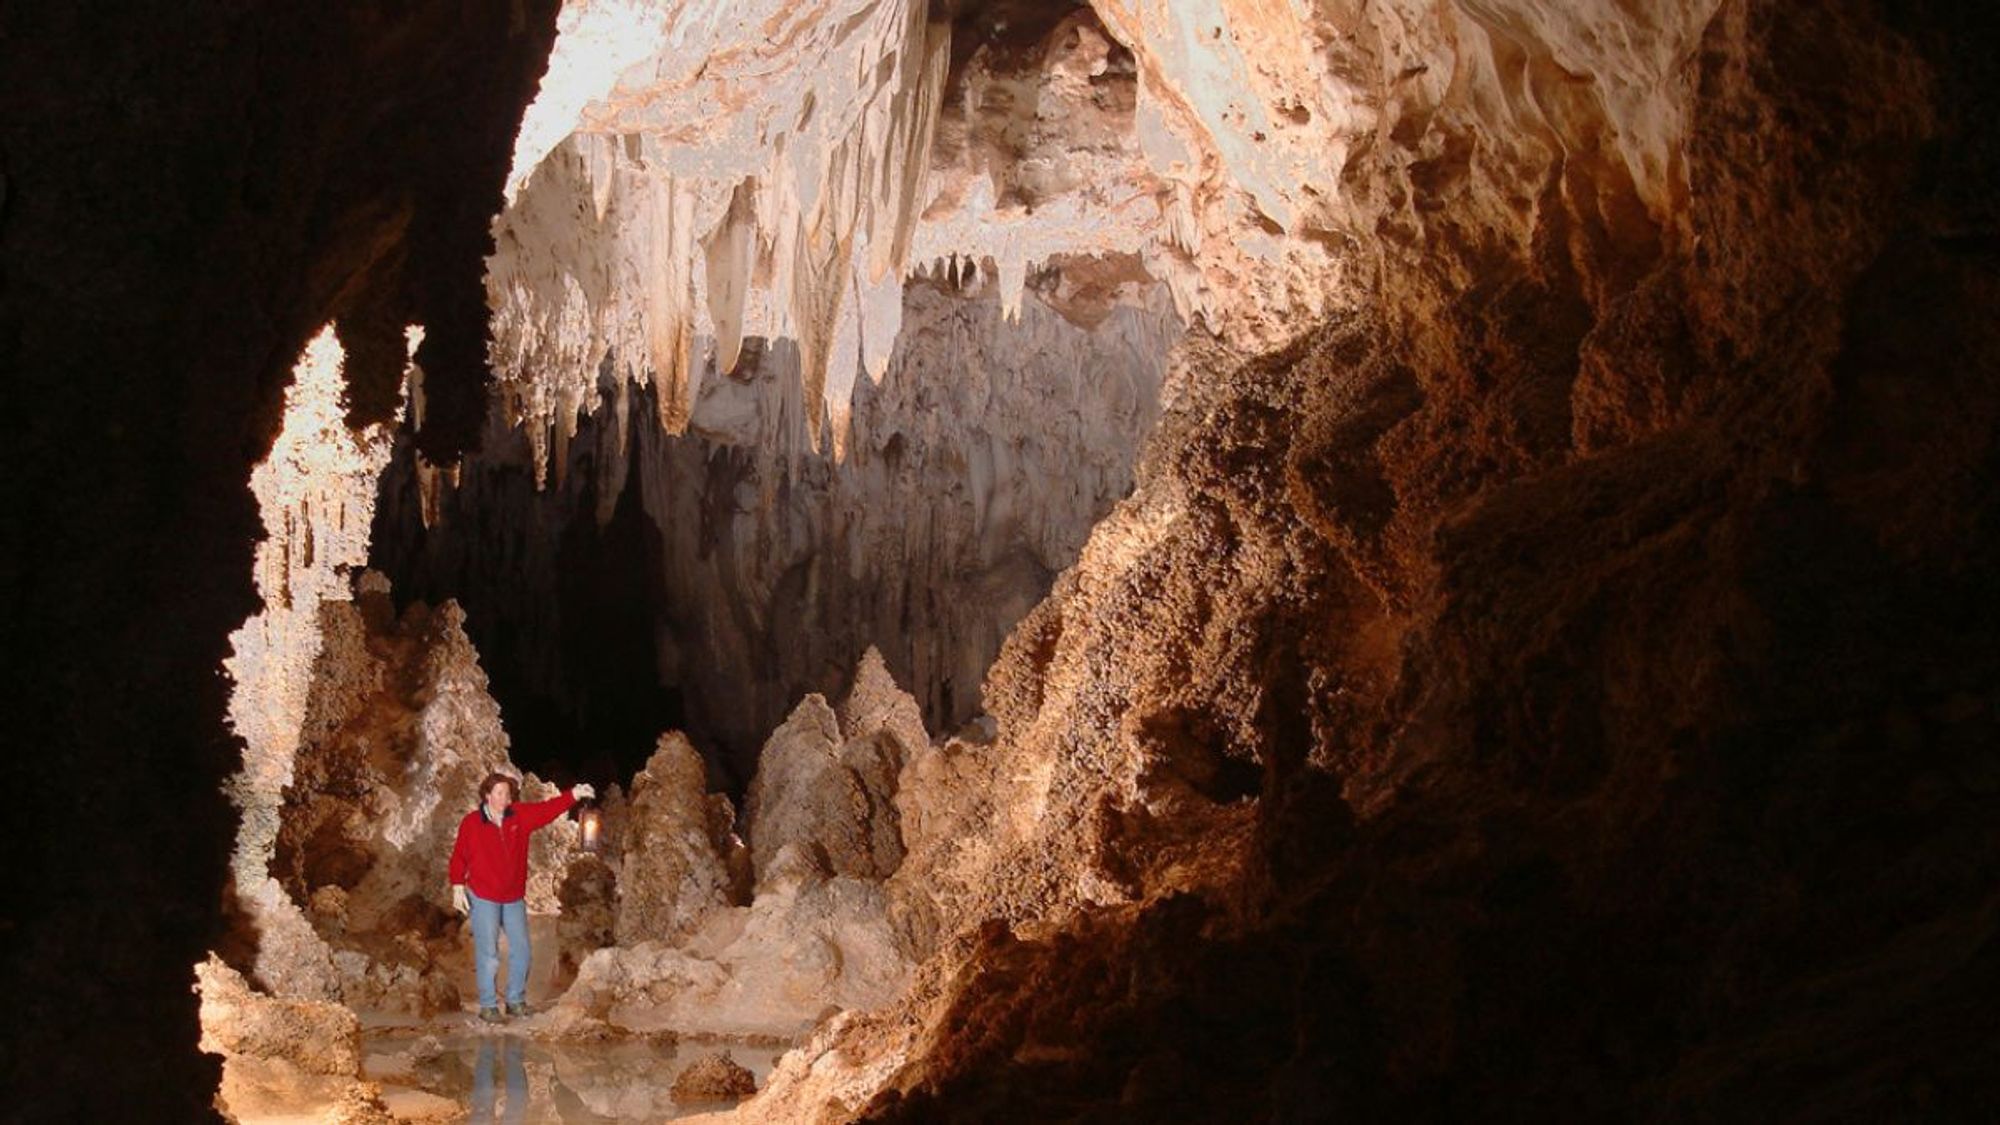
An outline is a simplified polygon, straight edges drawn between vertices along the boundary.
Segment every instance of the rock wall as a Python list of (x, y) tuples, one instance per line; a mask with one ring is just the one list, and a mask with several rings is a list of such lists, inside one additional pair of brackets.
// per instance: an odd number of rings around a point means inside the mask
[[(1174, 112), (1189, 180), (1232, 207), (1261, 179), (1227, 246), (1269, 229), (1352, 256), (1299, 346), (1187, 385), (1139, 492), (1003, 658), (990, 692), (1002, 721), (1005, 839), (973, 883), (963, 926), (901, 1014), (833, 1021), (759, 1105), (875, 1118), (961, 1115), (1743, 1116), (1976, 1117), (1991, 1105), (1992, 948), (1993, 520), (1993, 96), (1980, 16), (1971, 6), (1731, 1), (1650, 6), (1480, 3), (1101, 5), (1153, 95), (1226, 93)], [(242, 483), (278, 428), (279, 392), (306, 338), (333, 317), (353, 339), (356, 420), (391, 414), (407, 323), (427, 326), (425, 452), (445, 464), (484, 418), (479, 270), (516, 110), (553, 32), (553, 4), (525, 4), (487, 21), (428, 3), (142, 12), (143, 37), (56, 5), (9, 9), (0, 93), (0, 362), (21, 381), (8, 455), (11, 685), (37, 752), (15, 758), (26, 832), (9, 873), (0, 991), (15, 1003), (0, 1102), (30, 1117), (117, 1120), (205, 1115), (217, 1069), (197, 1053), (188, 971), (216, 936), (231, 819), (216, 784), (237, 766), (216, 668), (249, 613), (256, 513)], [(1348, 138), (1344, 158), (1285, 184), (1300, 142), (1255, 147), (1275, 116)], [(1305, 190), (1355, 201), (1328, 226), (1287, 224)], [(1351, 100), (1264, 100), (1271, 89), (1353, 90)]]
[(1966, 1000), (1994, 987), (1993, 792), (1996, 418), (1992, 191), (2000, 172), (1980, 134), (1995, 92), (1968, 42), (1970, 12), (1729, 0), (1622, 12), (1524, 3), (1320, 7), (1351, 36), (1330, 62), (1363, 90), (1378, 123), (1340, 173), (1360, 212), (1357, 302), (1289, 349), (1188, 382), (1163, 423), (1137, 488), (1010, 640), (986, 687), (999, 727), (1001, 834), (936, 962), (898, 1011), (831, 1026), (776, 1074), (748, 1118), (1466, 1119), (1977, 1116), (1994, 1103), (1992, 1008)]
[(845, 459), (813, 452), (794, 347), (752, 340), (735, 374), (704, 379), (685, 435), (663, 432), (646, 393), (619, 382), (558, 453), (547, 492), (537, 492), (527, 436), (494, 416), (483, 453), (469, 460), (426, 528), (420, 477), (407, 444), (385, 478), (373, 555), (407, 597), (461, 599), (512, 716), (516, 694), (554, 702), (581, 723), (626, 701), (641, 710), (665, 687), (675, 691), (681, 713), (654, 712), (660, 725), (683, 723), (720, 762), (716, 781), (740, 788), (755, 769), (755, 750), (804, 693), (834, 694), (871, 644), (914, 691), (930, 724), (949, 729), (978, 713), (977, 685), (1006, 633), (1072, 559), (1093, 524), (1129, 489), (1136, 449), (1152, 426), (1178, 327), (1157, 286), (1115, 281), (1101, 292), (1126, 295), (1085, 328), (1034, 299), (1010, 322), (987, 284), (963, 293), (947, 280), (910, 287), (903, 331), (882, 383), (857, 385)]

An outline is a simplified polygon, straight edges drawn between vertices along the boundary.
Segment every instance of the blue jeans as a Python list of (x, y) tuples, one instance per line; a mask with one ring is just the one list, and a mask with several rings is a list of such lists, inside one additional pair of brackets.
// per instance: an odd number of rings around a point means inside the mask
[(523, 1058), (523, 1045), (517, 1038), (506, 1038), (498, 1049), (505, 1071), (505, 1097), (503, 1103), (496, 1095), (494, 1073), (495, 1039), (488, 1037), (480, 1040), (471, 1096), (471, 1122), (475, 1125), (488, 1125), (495, 1122), (510, 1125), (526, 1121), (528, 1094)]
[(497, 1007), (494, 979), (499, 961), (498, 941), (500, 932), (503, 928), (507, 937), (509, 969), (506, 991), (507, 1002), (511, 1007), (524, 1003), (531, 956), (525, 900), (503, 903), (492, 902), (468, 891), (471, 906), (470, 917), (475, 946), (475, 964), (480, 1008)]

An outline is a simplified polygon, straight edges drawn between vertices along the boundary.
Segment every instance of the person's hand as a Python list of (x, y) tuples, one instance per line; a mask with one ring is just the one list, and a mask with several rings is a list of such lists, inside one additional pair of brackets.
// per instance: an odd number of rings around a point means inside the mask
[(452, 898), (455, 909), (462, 914), (469, 914), (470, 906), (468, 891), (465, 885), (455, 884), (452, 887)]
[(596, 794), (594, 787), (588, 783), (578, 783), (572, 787), (571, 796), (576, 800), (585, 800), (595, 798)]

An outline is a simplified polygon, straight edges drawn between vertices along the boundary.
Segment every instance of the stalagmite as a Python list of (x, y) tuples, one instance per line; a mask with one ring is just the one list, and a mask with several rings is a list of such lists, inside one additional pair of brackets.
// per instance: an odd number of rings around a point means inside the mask
[(731, 882), (725, 858), (711, 832), (710, 809), (702, 760), (685, 736), (674, 731), (662, 736), (645, 769), (634, 778), (624, 834), (615, 937), (620, 945), (633, 945), (646, 940), (673, 941), (687, 937), (711, 911), (729, 906)]
[(260, 934), (255, 975), (282, 996), (335, 999), (340, 989), (331, 954), (269, 872), (279, 832), (279, 809), (293, 773), (321, 644), (321, 604), (350, 599), (350, 574), (366, 563), (377, 477), (390, 456), (391, 428), (385, 424), (356, 435), (345, 424), (341, 401), (343, 352), (330, 325), (314, 337), (296, 366), (286, 397), (285, 423), (270, 453), (252, 474), (250, 488), (257, 496), (267, 538), (257, 549), (257, 584), (265, 606), (231, 637), (233, 654), (224, 667), (234, 682), (229, 721), (245, 745), (243, 769), (230, 781), (230, 794), (244, 817), (231, 862), (236, 893)]

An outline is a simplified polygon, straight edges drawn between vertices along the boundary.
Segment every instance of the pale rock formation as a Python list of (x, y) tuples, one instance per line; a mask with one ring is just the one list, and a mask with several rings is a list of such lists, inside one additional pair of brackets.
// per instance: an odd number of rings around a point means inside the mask
[(353, 1011), (333, 1002), (274, 998), (255, 992), (241, 974), (213, 956), (196, 968), (202, 1015), (202, 1050), (229, 1056), (250, 1056), (288, 1062), (305, 1074), (352, 1077), (360, 1073), (360, 1023)]
[[(466, 598), (489, 659), (506, 659), (509, 677), (546, 698), (584, 703), (607, 672), (576, 638), (590, 631), (589, 608), (566, 600), (565, 584), (580, 581), (577, 544), (608, 543), (611, 533), (658, 543), (657, 568), (631, 596), (652, 609), (642, 635), (657, 664), (628, 672), (679, 691), (687, 725), (719, 743), (721, 777), (743, 785), (754, 770), (756, 749), (808, 691), (835, 699), (866, 648), (877, 646), (934, 729), (952, 729), (981, 711), (977, 688), (1007, 632), (1075, 558), (1091, 526), (1130, 490), (1139, 445), (1154, 424), (1179, 329), (1162, 287), (1109, 270), (1099, 277), (1073, 267), (1063, 279), (1033, 278), (1067, 313), (1031, 300), (1011, 323), (991, 290), (960, 291), (943, 278), (908, 287), (902, 331), (884, 381), (856, 388), (850, 454), (839, 464), (811, 449), (793, 345), (753, 340), (734, 376), (705, 377), (687, 433), (675, 438), (661, 430), (645, 393), (606, 386), (607, 406), (586, 419), (544, 493), (532, 491), (532, 454), (526, 436), (497, 413), (433, 527), (423, 528), (413, 460), (401, 451), (386, 483), (377, 557), (407, 595)], [(487, 637), (507, 638), (502, 656)]]
[[(463, 627), (463, 612), (450, 602), (431, 611), (416, 605), (398, 621), (380, 578), (370, 578), (358, 602), (327, 603), (321, 616), (325, 634), (292, 782), (286, 789), (272, 869), (293, 899), (313, 906), (310, 916), (338, 971), (339, 999), (358, 1007), (428, 1013), (456, 1006), (463, 950), (444, 872), (458, 823), (477, 802), (477, 783), (490, 771), (510, 768), (500, 717)], [(538, 832), (531, 858), (530, 910), (551, 911), (565, 842), (560, 824)], [(523, 780), (523, 800), (549, 796), (550, 788), (531, 778)]]
[(962, 732), (910, 755), (899, 777), (894, 798), (906, 857), (887, 883), (899, 936), (916, 960), (933, 954), (941, 937), (976, 919), (981, 881), (998, 849), (1027, 830), (1019, 817), (1005, 815), (1018, 809), (1019, 766), (983, 731), (969, 738)]
[(556, 1012), (551, 1034), (587, 1035), (600, 1025), (627, 1033), (669, 1030), (684, 1035), (795, 1037), (810, 1028), (828, 1008), (873, 1008), (894, 999), (911, 968), (890, 924), (888, 898), (879, 881), (829, 876), (796, 849), (788, 849), (775, 865), (776, 874), (749, 907), (728, 907), (710, 912), (697, 932), (675, 946), (657, 942), (601, 950), (587, 957)]
[(907, 762), (929, 747), (930, 742), (921, 711), (914, 697), (897, 683), (878, 649), (871, 645), (863, 654), (850, 687), (838, 710), (839, 726), (845, 738), (851, 740), (881, 733), (892, 741), (894, 758)]
[[(791, 843), (812, 848), (826, 828), (822, 787), (837, 763), (841, 742), (837, 718), (822, 696), (809, 694), (765, 743), (759, 757), (759, 767), (746, 797), (748, 839), (759, 883), (780, 849)], [(872, 853), (850, 840), (836, 840), (823, 851), (830, 863), (838, 850), (841, 860), (850, 866), (872, 860)]]
[(897, 778), (905, 758), (930, 746), (913, 698), (899, 689), (876, 652), (862, 660), (838, 716), (819, 696), (809, 696), (770, 739), (748, 803), (756, 871), (755, 897), (745, 906), (729, 905), (723, 826), (728, 805), (704, 796), (702, 763), (682, 736), (670, 732), (636, 782), (619, 885), (618, 946), (587, 955), (548, 1029), (558, 1037), (592, 1036), (604, 1030), (794, 1037), (831, 1009), (872, 1008), (893, 999), (914, 964), (906, 914), (930, 920), (937, 912), (915, 887), (894, 893), (882, 882), (903, 860), (895, 807)]
[[(699, 388), (694, 339), (712, 338), (722, 371), (732, 370), (745, 335), (784, 336), (798, 341), (810, 401), (827, 405), (806, 418), (816, 445), (829, 418), (835, 444), (844, 440), (848, 395), (861, 365), (880, 377), (895, 337), (899, 287), (948, 58), (948, 30), (927, 20), (925, 0), (854, 0), (811, 6), (780, 0), (716, 7), (663, 0), (643, 7), (592, 3), (564, 22), (543, 100), (529, 110), (510, 183), (523, 185), (498, 223), (487, 285), (495, 315), (494, 366), (517, 419), (531, 419), (540, 463), (546, 460), (541, 434), (568, 441), (579, 409), (597, 403), (598, 365), (610, 352), (625, 378), (655, 384), (661, 417), (671, 433), (684, 426)], [(606, 55), (596, 28), (620, 22), (627, 44), (653, 37), (650, 56), (627, 67), (603, 97), (578, 105), (577, 59)], [(574, 135), (550, 148), (566, 117)]]
[(723, 802), (722, 830), (728, 832), (727, 798), (707, 795), (703, 760), (683, 734), (672, 731), (662, 736), (645, 769), (633, 779), (628, 813), (617, 835), (622, 850), (615, 936), (620, 946), (649, 941), (673, 942), (689, 934), (709, 912), (730, 905), (732, 879), (716, 837), (711, 801)]
[(704, 1125), (776, 1125), (781, 1122), (844, 1120), (887, 1085), (915, 1047), (914, 1035), (904, 1028), (884, 1029), (881, 1021), (863, 1013), (842, 1012), (819, 1024), (806, 1039), (779, 1059), (756, 1095), (729, 1111), (700, 1115), (689, 1120)]
[(406, 1119), (393, 1112), (383, 1096), (383, 1092), (376, 1083), (358, 1082), (348, 1086), (324, 1118), (327, 1125), (396, 1125)]
[(287, 1112), (337, 1099), (358, 1082), (361, 1070), (360, 1023), (352, 1011), (336, 1002), (275, 998), (252, 989), (242, 975), (212, 955), (194, 968), (200, 1000), (201, 1050), (224, 1057), (224, 1078), (218, 1101), (235, 1116)]
[[(1141, 133), (1156, 167), (1181, 162), (1205, 194), (1191, 247), (1225, 241), (1205, 225), (1246, 202), (1269, 226), (1233, 268), (1214, 258), (1203, 275), (1242, 294), (1307, 282), (1322, 291), (1313, 344), (1229, 370), (1227, 382), (1179, 388), (1137, 492), (1097, 526), (1076, 564), (1012, 634), (985, 687), (1001, 736), (993, 747), (949, 742), (912, 762), (898, 789), (909, 879), (934, 888), (930, 962), (895, 1009), (832, 1020), (735, 1117), (753, 1122), (814, 1115), (838, 1098), (842, 1116), (891, 1105), (916, 1120), (958, 1091), (1031, 1087), (1050, 1059), (1097, 1058), (1099, 1027), (1129, 1032), (1178, 1020), (1176, 972), (1201, 972), (1212, 987), (1232, 954), (1174, 956), (1187, 915), (1223, 930), (1260, 888), (1298, 874), (1259, 832), (1354, 855), (1355, 885), (1309, 907), (1315, 919), (1366, 911), (1384, 933), (1422, 933), (1373, 896), (1407, 870), (1409, 802), (1433, 801), (1420, 825), (1445, 833), (1426, 861), (1491, 878), (1496, 868), (1444, 852), (1480, 848), (1465, 807), (1490, 784), (1539, 809), (1565, 808), (1540, 758), (1509, 775), (1469, 751), (1471, 716), (1571, 738), (1597, 717), (1555, 731), (1464, 687), (1516, 657), (1517, 635), (1485, 618), (1507, 599), (1479, 568), (1504, 565), (1524, 589), (1542, 579), (1506, 553), (1586, 525), (1601, 538), (1550, 550), (1627, 596), (1593, 552), (1610, 551), (1645, 575), (1644, 550), (1600, 523), (1535, 522), (1564, 502), (1558, 477), (1575, 463), (1569, 393), (1577, 356), (1535, 352), (1565, 315), (1607, 349), (1621, 330), (1609, 303), (1687, 222), (1695, 52), (1706, 30), (1725, 86), (1736, 72), (1711, 0), (1661, 5), (1640, 22), (1616, 6), (1537, 3), (1324, 5), (1106, 0), (1094, 6), (1139, 61)], [(1312, 931), (1385, 996), (1436, 987), (1431, 953), (1379, 957), (1379, 937)], [(1107, 1019), (1086, 981), (1139, 955), (1158, 978)], [(1442, 1002), (1392, 1014), (1416, 1052), (1465, 1029)], [(1320, 228), (1358, 269), (1302, 272), (1277, 245)], [(1550, 646), (1542, 612), (1582, 627), (1587, 614), (1571, 602), (1527, 607), (1509, 626)], [(1492, 663), (1472, 671), (1420, 649), (1443, 626)], [(1098, 1094), (1148, 1096), (1127, 1058), (1106, 1068)], [(1293, 770), (1295, 808), (1260, 805), (1274, 770)], [(1556, 386), (1547, 421), (1522, 385), (1537, 376)], [(1522, 479), (1544, 490), (1509, 507), (1497, 496)], [(1342, 877), (1342, 863), (1316, 857), (1296, 870)], [(975, 842), (955, 825), (974, 818), (985, 827)], [(1481, 291), (1496, 275), (1523, 291)], [(1299, 306), (1268, 300), (1278, 319)], [(1598, 472), (1646, 472), (1637, 461)]]
[(896, 780), (906, 753), (900, 734), (883, 726), (846, 736), (823, 697), (809, 694), (766, 743), (746, 801), (749, 842), (760, 894), (773, 880), (779, 854), (788, 848), (797, 849), (833, 874), (866, 879), (886, 879), (902, 862), (903, 850), (893, 802)]
[[(1333, 15), (1302, 3), (1115, 1), (1040, 17), (1016, 10), (984, 22), (975, 10), (955, 30), (920, 0), (811, 6), (767, 0), (742, 13), (662, 0), (645, 5), (573, 0), (542, 95), (526, 116), (488, 274), (496, 357), (512, 419), (528, 429), (539, 469), (575, 434), (577, 414), (600, 406), (599, 365), (610, 356), (619, 382), (651, 383), (666, 428), (677, 433), (697, 404), (705, 349), (729, 373), (750, 335), (796, 344), (813, 445), (843, 451), (856, 376), (882, 377), (904, 320), (903, 283), (917, 272), (991, 281), (1007, 318), (1019, 317), (1031, 275), (1122, 258), (1170, 290), (1178, 313), (1250, 348), (1283, 344), (1341, 288), (1336, 234), (1350, 215), (1335, 188), (1349, 153), (1376, 123), (1355, 82), (1322, 62), (1346, 44)], [(952, 68), (952, 35), (974, 36)], [(578, 80), (587, 59), (605, 67), (594, 81)]]
[[(231, 637), (232, 653), (224, 667), (234, 682), (229, 721), (245, 745), (243, 767), (227, 787), (243, 818), (230, 866), (235, 895), (261, 937), (254, 972), (258, 980), (281, 995), (328, 999), (338, 995), (338, 980), (329, 952), (268, 872), (279, 833), (278, 805), (292, 777), (321, 645), (321, 605), (349, 599), (350, 572), (365, 565), (377, 478), (389, 459), (392, 425), (376, 426), (357, 434), (346, 426), (341, 400), (344, 354), (330, 324), (314, 338), (296, 365), (285, 398), (285, 423), (269, 455), (253, 472), (250, 484), (258, 500), (266, 538), (257, 548), (256, 583), (264, 608)], [(412, 354), (422, 333), (412, 328), (409, 343)]]
[[(468, 958), (459, 917), (451, 908), (445, 869), (460, 819), (477, 804), (477, 784), (489, 771), (513, 772), (499, 715), (457, 605), (413, 606), (398, 619), (381, 575), (363, 575), (356, 601), (327, 601), (320, 607), (320, 644), (290, 781), (273, 811), (278, 825), (268, 869), (286, 900), (304, 906), (310, 941), (284, 940), (285, 931), (260, 935), (259, 976), (276, 966), (279, 982), (296, 978), (297, 964), (324, 965), (326, 997), (363, 1009), (427, 1015), (457, 1007)], [(559, 911), (559, 887), (574, 849), (576, 826), (561, 819), (536, 833), (530, 850), (529, 910), (536, 915)], [(523, 800), (548, 799), (557, 790), (529, 774), (522, 781)]]
[(849, 456), (837, 466), (810, 452), (794, 375), (797, 354), (782, 345), (761, 352), (754, 380), (717, 379), (706, 385), (687, 441), (642, 428), (636, 442), (641, 499), (662, 536), (662, 673), (688, 686), (692, 719), (744, 746), (760, 743), (807, 691), (832, 697), (866, 649), (874, 644), (909, 685), (929, 723), (954, 726), (979, 711), (976, 687), (1009, 628), (1044, 594), (1053, 575), (1072, 561), (1091, 525), (1130, 489), (1138, 445), (1154, 423), (1177, 325), (1157, 286), (1145, 290), (1145, 306), (1116, 305), (1092, 328), (1082, 328), (1037, 301), (1010, 324), (990, 291), (968, 298), (928, 282), (906, 290), (904, 324), (887, 376), (856, 391)]
[[(1209, 173), (1241, 190), (1263, 217), (1291, 231), (1325, 222), (1349, 229), (1362, 218), (1399, 232), (1424, 232), (1440, 198), (1450, 200), (1453, 218), (1525, 247), (1539, 218), (1533, 199), (1520, 191), (1527, 170), (1562, 162), (1621, 187), (1603, 198), (1578, 200), (1614, 246), (1679, 197), (1688, 80), (1677, 73), (1716, 5), (1710, 0), (1668, 6), (1640, 33), (1600, 36), (1590, 29), (1604, 20), (1533, 2), (1434, 11), (1422, 5), (1368, 5), (1365, 36), (1341, 30), (1330, 11), (1223, 1), (1191, 5), (1111, 0), (1097, 6), (1111, 32), (1138, 56), (1143, 117), (1199, 153)], [(986, 703), (1001, 721), (1000, 769), (961, 748), (935, 754), (924, 769), (972, 772), (989, 832), (958, 859), (923, 848), (941, 867), (925, 881), (956, 906), (939, 937), (984, 915), (1050, 921), (1075, 910), (1133, 902), (1151, 885), (1228, 881), (1227, 869), (1204, 870), (1183, 843), (1162, 838), (1139, 855), (1103, 845), (1119, 817), (1171, 818), (1195, 793), (1228, 794), (1245, 783), (1226, 760), (1191, 761), (1199, 747), (1231, 741), (1230, 728), (1195, 728), (1176, 702), (1188, 687), (1189, 648), (1154, 638), (1153, 618), (1173, 606), (1207, 617), (1223, 594), (1206, 565), (1177, 571), (1177, 560), (1227, 552), (1232, 585), (1258, 586), (1288, 572), (1290, 546), (1266, 523), (1248, 519), (1226, 539), (1190, 497), (1201, 487), (1160, 470), (1101, 523), (1052, 596), (1017, 626), (987, 683)], [(1339, 173), (1353, 131), (1369, 130), (1367, 176)], [(1211, 621), (1197, 652), (1218, 648), (1241, 617)], [(1234, 835), (1242, 826), (1225, 815), (1211, 830)], [(1637, 215), (1614, 211), (1624, 198), (1644, 202)], [(1267, 277), (1287, 276), (1276, 261), (1259, 268)], [(1437, 268), (1464, 270), (1469, 258), (1455, 257)], [(1469, 160), (1470, 137), (1491, 148)], [(913, 852), (926, 829), (904, 830)], [(1280, 336), (1242, 336), (1268, 346)]]

